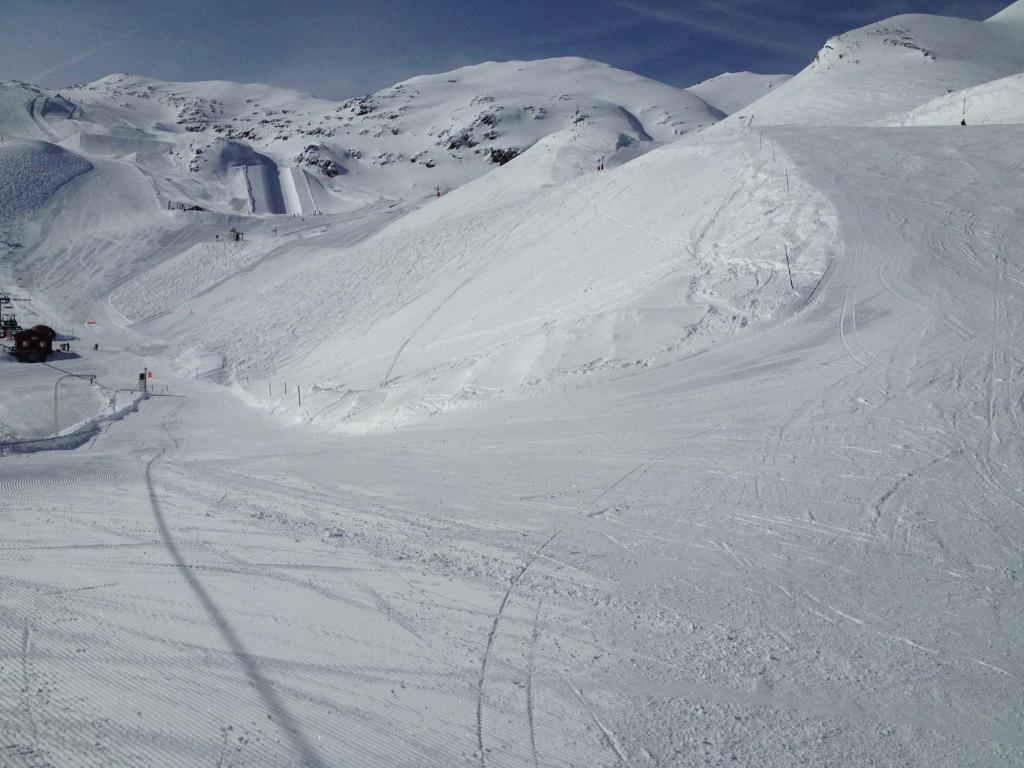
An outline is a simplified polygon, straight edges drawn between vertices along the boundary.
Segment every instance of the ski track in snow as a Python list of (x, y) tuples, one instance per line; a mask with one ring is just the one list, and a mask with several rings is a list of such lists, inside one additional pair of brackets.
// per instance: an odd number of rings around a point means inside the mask
[(614, 753), (620, 765), (630, 768), (630, 764), (623, 752), (614, 734), (597, 716), (593, 709), (586, 701), (581, 691), (574, 685), (570, 682), (568, 678), (562, 677), (572, 691), (582, 706), (600, 730), (609, 747)]
[[(531, 566), (555, 540), (561, 531), (554, 533), (538, 548), (529, 557), (512, 578), (504, 594), (496, 612), (488, 634), (481, 662), (477, 691), (476, 725), (480, 764), (482, 768), (486, 765), (486, 757), (487, 751), (484, 738), (484, 712), (485, 690), (488, 666), (491, 657), (491, 653), (505, 609), (511, 598), (516, 586)], [(532, 724), (532, 713), (529, 720)]]
[[(284, 731), (296, 752), (301, 755), (306, 764), (314, 767), (327, 765), (305, 736), (302, 729), (258, 664), (254, 660), (240, 637), (194, 571), (186, 562), (168, 526), (153, 479), (153, 468), (164, 455), (163, 450), (145, 463), (145, 479), (152, 511), (165, 549), (212, 623), (219, 630), (226, 644), (244, 670), (246, 676), (263, 701), (268, 711)], [(178, 445), (167, 424), (167, 419), (175, 417), (174, 413), (161, 420), (161, 427), (176, 449)]]
[(539, 768), (539, 755), (536, 740), (536, 714), (535, 693), (536, 649), (540, 631), (540, 616), (543, 603), (543, 599), (539, 599), (532, 626), (528, 666), (527, 691), (527, 712), (531, 751), (534, 767)]

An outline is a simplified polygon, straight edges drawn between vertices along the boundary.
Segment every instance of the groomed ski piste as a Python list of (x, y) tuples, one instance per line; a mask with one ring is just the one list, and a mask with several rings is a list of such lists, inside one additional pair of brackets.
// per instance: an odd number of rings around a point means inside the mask
[[(342, 107), (363, 120), (324, 139), (311, 165), (295, 126), (314, 132), (339, 105), (258, 85), (168, 84), (121, 76), (61, 91), (0, 84), (0, 287), (12, 292), (21, 324), (49, 323), (73, 344), (48, 367), (0, 359), (0, 764), (14, 766), (581, 766), (1018, 766), (1024, 763), (1024, 313), (1024, 144), (1019, 83), (1024, 66), (1024, 3), (982, 23), (919, 15), (894, 18), (837, 37), (795, 78), (729, 75), (683, 91), (581, 59), (487, 64), (414, 80)], [(251, 138), (236, 118), (260, 104), (273, 112), (288, 139)], [(520, 154), (502, 165), (489, 159), (509, 135)], [(132, 390), (144, 368), (155, 372), (148, 397)]]

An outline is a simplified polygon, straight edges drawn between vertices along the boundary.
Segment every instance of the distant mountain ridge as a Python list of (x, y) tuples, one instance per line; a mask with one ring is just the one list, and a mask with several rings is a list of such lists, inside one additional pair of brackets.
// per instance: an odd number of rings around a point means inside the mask
[(271, 86), (223, 82), (169, 83), (122, 73), (90, 83), (54, 91), (16, 82), (0, 85), (0, 132), (53, 142), (83, 155), (125, 159), (151, 178), (161, 200), (170, 205), (195, 205), (224, 212), (306, 215), (354, 209), (378, 198), (403, 199), (450, 190), (512, 159), (548, 135), (569, 129), (579, 134), (595, 131), (608, 137), (590, 160), (594, 168), (620, 154), (625, 159), (718, 122), (751, 85), (720, 82), (707, 90), (723, 108), (708, 103), (697, 89), (680, 89), (586, 59), (564, 58), (527, 62), (489, 62), (440, 74), (419, 76), (374, 93), (339, 103)]

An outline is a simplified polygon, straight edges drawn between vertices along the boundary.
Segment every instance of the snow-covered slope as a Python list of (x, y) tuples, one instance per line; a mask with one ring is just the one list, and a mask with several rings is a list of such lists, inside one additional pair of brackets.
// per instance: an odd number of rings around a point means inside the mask
[(52, 140), (60, 134), (58, 127), (77, 115), (76, 107), (54, 91), (18, 81), (2, 81), (0, 85), (0, 138), (26, 138)]
[[(260, 86), (111, 81), (58, 93), (15, 84), (3, 88), (0, 209), (16, 238), (0, 254), (0, 286), (30, 297), (23, 320), (46, 320), (74, 338), (61, 369), (98, 375), (105, 391), (53, 369), (0, 359), (0, 725), (5, 766), (214, 765), (398, 768), (527, 768), (571, 766), (880, 766), (1014, 768), (1024, 765), (1021, 567), (1024, 560), (1024, 185), (1024, 125), (917, 126), (960, 105), (1006, 104), (1015, 87), (1023, 2), (983, 24), (907, 16), (906, 30), (843, 35), (845, 55), (806, 72), (728, 118), (665, 143), (644, 111), (614, 70), (580, 64), (594, 101), (528, 123), (536, 95), (500, 95), (496, 72), (514, 86), (517, 66), (489, 65), (407, 84), (346, 108), (352, 127), (396, 121), (400, 132), (361, 135), (366, 148), (438, 147), (439, 132), (503, 105), (436, 165), (345, 159), (347, 174), (288, 159), (288, 141), (259, 135), (336, 106)], [(483, 157), (485, 127), (535, 140), (502, 166)], [(77, 444), (47, 440), (59, 392), (58, 432), (120, 406)], [(440, 198), (420, 195), (429, 173), (448, 173), (459, 185)], [(567, 89), (578, 61), (537, 63)], [(146, 367), (157, 395), (123, 410)], [(167, 202), (200, 202), (211, 210), (167, 210)], [(273, 214), (313, 205), (335, 215)], [(482, 72), (494, 101), (474, 102)]]
[(686, 89), (726, 115), (732, 114), (748, 106), (793, 77), (789, 75), (768, 75), (746, 72), (730, 73), (722, 74), (692, 86)]
[(963, 120), (969, 125), (1024, 124), (1024, 73), (996, 80), (939, 97), (905, 114), (891, 119), (887, 124), (900, 126), (959, 125)]
[(831, 38), (807, 68), (757, 102), (748, 112), (755, 116), (755, 124), (829, 124), (868, 125), (886, 121), (944, 95), (1024, 71), (1024, 29), (1013, 21), (1019, 14), (1015, 6), (1002, 16), (983, 22), (927, 15), (902, 15)]
[[(26, 285), (37, 297), (36, 316), (86, 331), (169, 313), (205, 318), (191, 300), (242, 273), (232, 282), (224, 309), (267, 287), (263, 282), (247, 287), (246, 276), (267, 260), (286, 273), (311, 253), (332, 253), (373, 233), (406, 211), (496, 169), (537, 144), (539, 163), (520, 164), (520, 175), (482, 188), (483, 207), (499, 205), (494, 189), (528, 196), (536, 186), (558, 185), (602, 167), (615, 168), (665, 142), (714, 123), (723, 115), (690, 93), (588, 60), (570, 58), (531, 62), (488, 63), (442, 74), (419, 77), (372, 95), (338, 104), (273, 87), (222, 82), (166, 83), (122, 74), (56, 91), (13, 82), (0, 85), (3, 180), (0, 203), (11, 253), (4, 258), (4, 285)], [(228, 370), (257, 365), (265, 351), (244, 363), (226, 337), (213, 335), (198, 345), (188, 344), (179, 359), (217, 360)], [(301, 289), (289, 314), (322, 316)], [(238, 311), (230, 314), (257, 329), (268, 319)], [(301, 333), (294, 352), (303, 357), (317, 340)], [(227, 242), (232, 227), (245, 231), (243, 243)], [(329, 334), (320, 321), (309, 325), (319, 335)], [(460, 197), (458, 205), (473, 207), (473, 197)], [(340, 290), (336, 302), (351, 299)]]
[[(489, 63), (409, 80), (371, 96), (339, 105), (267, 86), (220, 83), (170, 84), (119, 75), (49, 96), (57, 119), (40, 118), (29, 104), (29, 125), (92, 159), (95, 169), (39, 231), (36, 253), (11, 262), (15, 278), (28, 280), (80, 318), (90, 315), (174, 342), (176, 366), (213, 369), (221, 382), (263, 381), (282, 371), (316, 389), (296, 416), (327, 429), (373, 429), (489, 399), (521, 396), (534, 389), (573, 387), (678, 359), (791, 312), (804, 302), (836, 251), (831, 211), (774, 149), (730, 122), (711, 129), (719, 115), (741, 108), (746, 122), (845, 122), (863, 104), (867, 123), (957, 82), (973, 82), (1024, 61), (1017, 25), (909, 15), (866, 27), (830, 41), (816, 63), (795, 78), (728, 73), (684, 92), (582, 59)], [(455, 189), (402, 219), (431, 186)], [(198, 203), (210, 213), (166, 211), (167, 203)], [(231, 244), (219, 240), (241, 223), (248, 239)], [(337, 211), (309, 221), (269, 214)], [(33, 89), (17, 85), (19, 98), (37, 98)], [(278, 409), (280, 398), (269, 396), (261, 404)], [(658, 144), (682, 134), (670, 148)]]
[[(366, 429), (401, 423), (486, 398), (514, 395), (526, 389), (574, 386), (678, 359), (805, 300), (827, 265), (832, 248), (828, 206), (793, 174), (787, 199), (783, 162), (725, 136), (675, 144), (619, 168), (567, 182), (556, 175), (566, 156), (575, 157), (577, 140), (573, 133), (551, 137), (515, 161), (393, 225), (383, 233), (340, 255), (335, 246), (302, 249), (190, 301), (190, 314), (175, 313), (143, 325), (151, 334), (184, 339), (184, 358), (220, 359), (225, 380), (264, 379), (283, 367), (316, 390), (304, 402), (306, 416), (325, 428)], [(114, 307), (127, 315), (140, 294), (168, 291), (184, 277), (172, 270), (159, 287), (135, 280), (124, 284), (112, 297)], [(268, 324), (265, 308), (276, 305), (287, 308), (285, 315)], [(791, 289), (785, 261), (788, 246), (796, 289)]]
[(4, 231), (38, 212), (58, 189), (72, 179), (90, 170), (92, 165), (83, 158), (52, 144), (40, 141), (22, 140), (0, 141), (0, 231)]
[(1024, 23), (1024, 0), (1016, 0), (1014, 3), (990, 17), (989, 21), (994, 22), (1019, 24)]

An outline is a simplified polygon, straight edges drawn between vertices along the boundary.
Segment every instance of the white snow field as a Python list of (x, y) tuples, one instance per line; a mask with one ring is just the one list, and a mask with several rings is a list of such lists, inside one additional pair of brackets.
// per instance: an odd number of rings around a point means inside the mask
[(905, 114), (892, 119), (889, 124), (894, 125), (919, 126), (960, 125), (962, 121), (972, 125), (1024, 124), (1024, 74), (1016, 74), (939, 97)]
[[(251, 107), (296, 126), (337, 106), (259, 85), (173, 84), (119, 76), (58, 93), (22, 84), (0, 85), (0, 286), (17, 294), (21, 323), (48, 322), (72, 338), (73, 352), (45, 366), (0, 361), (0, 766), (471, 766), (891, 766), (987, 768), (1024, 765), (1024, 348), (1024, 131), (1014, 101), (1024, 44), (1024, 2), (983, 23), (905, 16), (839, 37), (859, 63), (816, 64), (792, 78), (719, 77), (697, 96), (580, 59), (488, 64), (411, 81), (372, 97), (374, 111), (415, 89), (399, 134), (345, 134), (328, 159), (356, 147), (343, 174), (293, 159), (293, 139), (207, 136)], [(426, 126), (451, 126), (498, 103), (506, 133), (522, 152), (507, 163), (468, 146), (433, 154), (434, 168), (408, 161)], [(55, 441), (52, 388), (65, 371), (97, 375), (101, 388), (64, 378)], [(402, 167), (365, 161), (378, 149), (407, 154)], [(125, 393), (147, 367), (153, 396)], [(936, 58), (870, 30), (895, 29)]]
[(791, 79), (792, 75), (764, 75), (748, 72), (724, 73), (686, 89), (716, 109), (728, 115), (743, 109), (767, 94), (771, 90)]

